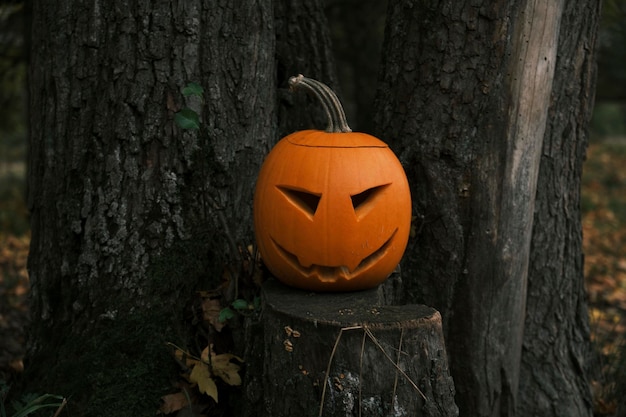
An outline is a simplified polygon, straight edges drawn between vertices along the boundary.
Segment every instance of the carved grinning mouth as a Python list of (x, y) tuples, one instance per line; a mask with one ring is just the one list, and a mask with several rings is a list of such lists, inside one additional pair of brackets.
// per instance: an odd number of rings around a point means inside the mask
[(303, 272), (307, 277), (318, 276), (321, 281), (328, 282), (334, 282), (341, 278), (348, 280), (353, 276), (357, 274), (362, 270), (374, 264), (382, 257), (386, 254), (398, 229), (396, 228), (392, 234), (382, 246), (366, 257), (362, 260), (352, 272), (346, 265), (339, 266), (328, 266), (313, 264), (309, 267), (305, 267), (300, 264), (296, 255), (288, 251), (272, 238), (272, 241), (278, 251), (294, 268)]

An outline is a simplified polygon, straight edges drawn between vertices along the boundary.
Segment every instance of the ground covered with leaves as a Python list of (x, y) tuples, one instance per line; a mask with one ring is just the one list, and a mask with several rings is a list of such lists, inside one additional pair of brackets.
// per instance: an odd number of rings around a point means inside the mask
[(22, 358), (24, 353), (25, 339), (25, 327), (28, 323), (29, 317), (27, 304), (28, 280), (26, 269), (26, 262), (28, 253), (29, 237), (0, 236), (0, 381), (9, 381), (23, 370)]
[(595, 370), (592, 386), (594, 392), (595, 410), (598, 416), (611, 416), (615, 414), (620, 401), (620, 415), (624, 415), (626, 404), (622, 394), (626, 391), (626, 180), (626, 140), (591, 145), (587, 153), (587, 160), (584, 167), (582, 198), (583, 222), (583, 243), (585, 255), (585, 274), (588, 297), (592, 340), (597, 351), (599, 369)]
[[(608, 142), (590, 145), (583, 177), (583, 196), (582, 200), (586, 287), (588, 295), (591, 331), (597, 358), (592, 382), (596, 416), (615, 416), (622, 393), (626, 390), (626, 152), (626, 141)], [(28, 233), (19, 237), (12, 234), (0, 231), (0, 382), (9, 383), (22, 372), (25, 343), (25, 328), (29, 320), (27, 304), (28, 280), (26, 268), (29, 240)], [(208, 349), (203, 355), (211, 356), (217, 364), (223, 358), (229, 359), (222, 368), (212, 369), (223, 379), (238, 378), (238, 373), (229, 356), (217, 355)], [(206, 370), (198, 365), (198, 358), (178, 358), (197, 372)], [(202, 395), (217, 396), (212, 387), (205, 387)], [(185, 403), (182, 394), (175, 394), (181, 403)], [(177, 349), (177, 355), (183, 355), (183, 351)], [(194, 383), (192, 376), (189, 382)]]

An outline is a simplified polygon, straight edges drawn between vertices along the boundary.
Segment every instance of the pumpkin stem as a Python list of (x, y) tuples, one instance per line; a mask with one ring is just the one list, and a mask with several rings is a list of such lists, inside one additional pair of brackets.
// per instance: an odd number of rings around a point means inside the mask
[(313, 94), (322, 104), (328, 120), (328, 125), (325, 132), (332, 133), (346, 133), (352, 131), (347, 122), (344, 110), (336, 94), (326, 85), (316, 80), (305, 77), (301, 74), (290, 77), (289, 82), (290, 89), (294, 91), (301, 88), (308, 92)]

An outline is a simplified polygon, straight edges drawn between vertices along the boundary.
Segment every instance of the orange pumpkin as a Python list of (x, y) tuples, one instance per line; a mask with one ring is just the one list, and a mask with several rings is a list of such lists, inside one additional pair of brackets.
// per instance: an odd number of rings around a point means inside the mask
[(308, 130), (296, 132), (280, 140), (265, 160), (259, 174), (254, 197), (254, 220), (257, 243), (264, 263), (277, 279), (291, 286), (312, 291), (347, 291), (371, 288), (383, 282), (398, 264), (406, 247), (410, 229), (411, 211), (410, 192), (404, 170), (396, 157), (385, 143), (370, 135), (352, 132), (346, 123), (342, 107), (333, 92), (325, 84), (300, 76), (289, 79), (292, 89), (303, 88), (312, 92), (321, 100), (329, 119), (328, 131)]

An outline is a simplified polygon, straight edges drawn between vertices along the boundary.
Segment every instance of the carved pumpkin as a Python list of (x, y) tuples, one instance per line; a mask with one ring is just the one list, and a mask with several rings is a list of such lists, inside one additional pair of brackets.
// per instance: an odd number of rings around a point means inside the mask
[(254, 219), (257, 243), (264, 263), (277, 279), (291, 286), (312, 291), (345, 291), (371, 288), (383, 282), (398, 264), (406, 247), (410, 229), (411, 205), (408, 183), (400, 162), (385, 143), (370, 135), (351, 132), (340, 104), (333, 92), (325, 84), (300, 76), (290, 78), (291, 89), (304, 88), (312, 92), (322, 101), (329, 119), (328, 131), (308, 130), (296, 132), (282, 139), (267, 156), (260, 171), (254, 196)]

